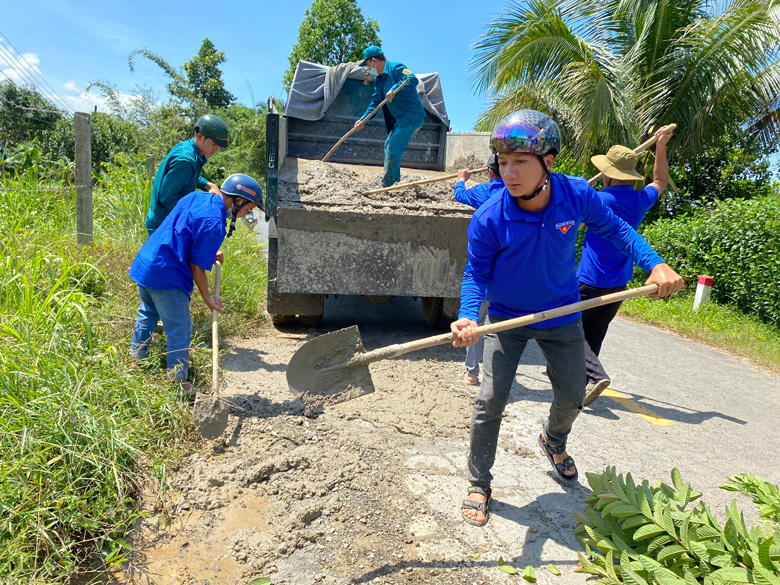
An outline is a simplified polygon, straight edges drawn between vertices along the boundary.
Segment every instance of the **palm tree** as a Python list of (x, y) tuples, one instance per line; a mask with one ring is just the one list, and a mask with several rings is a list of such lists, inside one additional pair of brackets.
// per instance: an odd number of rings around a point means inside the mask
[(546, 111), (559, 123), (566, 143), (579, 162), (586, 163), (592, 153), (604, 151), (613, 144), (637, 145), (664, 123), (677, 123), (676, 155), (682, 160), (698, 154), (707, 143), (736, 127), (766, 144), (776, 144), (780, 135), (780, 0), (527, 0), (509, 5), (505, 14), (490, 22), (488, 31), (476, 40), (471, 67), (473, 86), (491, 100), (477, 121), (476, 129), (491, 130), (499, 119), (517, 109), (530, 108)]

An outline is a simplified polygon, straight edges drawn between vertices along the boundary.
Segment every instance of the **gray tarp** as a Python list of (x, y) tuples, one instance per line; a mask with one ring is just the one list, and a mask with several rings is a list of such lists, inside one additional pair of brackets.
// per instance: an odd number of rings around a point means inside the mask
[[(321, 119), (338, 94), (347, 79), (364, 80), (366, 69), (359, 66), (357, 62), (345, 63), (332, 67), (299, 60), (284, 111), (284, 115), (305, 120), (313, 121)], [(449, 130), (450, 124), (445, 107), (438, 73), (426, 73), (424, 74), (415, 74), (419, 81), (417, 89), (424, 107), (429, 112), (441, 120)]]

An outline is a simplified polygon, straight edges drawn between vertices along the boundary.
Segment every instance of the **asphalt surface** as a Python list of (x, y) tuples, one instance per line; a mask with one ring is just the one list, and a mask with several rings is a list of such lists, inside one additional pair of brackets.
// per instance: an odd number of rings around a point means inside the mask
[[(607, 391), (577, 419), (569, 440), (569, 450), (580, 470), (580, 486), (565, 489), (554, 481), (546, 460), (539, 455), (536, 438), (549, 408), (552, 393), (543, 371), (545, 362), (536, 344), (531, 341), (520, 364), (503, 423), (495, 468), (493, 516), (485, 529), (470, 529), (475, 549), (503, 547), (516, 566), (556, 563), (564, 572), (565, 582), (585, 582), (585, 576), (573, 572), (580, 547), (572, 533), (574, 523), (572, 509), (583, 510), (582, 498), (589, 492), (585, 472), (600, 473), (609, 465), (624, 473), (631, 472), (635, 480), (670, 481), (670, 471), (676, 467), (723, 523), (727, 504), (736, 498), (749, 524), (758, 520), (755, 508), (748, 498), (719, 488), (731, 475), (746, 473), (780, 484), (780, 466), (776, 465), (780, 431), (780, 376), (758, 368), (741, 359), (665, 331), (616, 318), (605, 341), (601, 356), (612, 383)], [(356, 297), (328, 298), (324, 330), (358, 323), (367, 349), (433, 334), (423, 324), (418, 300), (394, 299), (385, 305), (371, 305)], [(433, 495), (432, 507), (444, 510), (453, 506), (465, 488), (465, 456), (466, 442), (418, 444), (409, 460), (410, 489), (425, 484)], [(540, 576), (540, 582), (558, 582), (550, 575)], [(432, 467), (438, 470), (434, 473), (416, 471)], [(464, 482), (452, 482), (459, 475)]]

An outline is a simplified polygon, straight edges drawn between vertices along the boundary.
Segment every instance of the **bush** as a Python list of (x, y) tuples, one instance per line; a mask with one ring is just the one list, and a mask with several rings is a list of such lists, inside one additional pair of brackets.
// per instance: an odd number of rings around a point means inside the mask
[(708, 274), (715, 278), (711, 297), (716, 302), (733, 305), (742, 312), (755, 314), (765, 322), (780, 327), (780, 193), (767, 197), (745, 200), (719, 201), (710, 209), (701, 208), (681, 218), (657, 221), (643, 230), (643, 236), (666, 261), (693, 287), (699, 275)]
[(734, 500), (726, 511), (727, 522), (722, 528), (707, 506), (702, 503), (688, 510), (688, 505), (702, 496), (682, 480), (677, 469), (672, 470), (673, 486), (659, 482), (651, 486), (647, 480), (637, 485), (629, 473), (625, 478), (610, 467), (602, 475), (586, 474), (593, 491), (585, 498), (586, 514), (575, 513), (579, 523), (575, 531), (587, 554), (579, 554), (580, 571), (600, 577), (596, 585), (617, 585), (621, 583), (636, 585), (734, 585), (746, 583), (780, 584), (780, 527), (777, 523), (773, 506), (777, 504), (777, 487), (751, 476), (735, 476), (722, 488), (747, 494), (762, 505), (772, 509), (764, 515), (763, 524), (748, 530)]

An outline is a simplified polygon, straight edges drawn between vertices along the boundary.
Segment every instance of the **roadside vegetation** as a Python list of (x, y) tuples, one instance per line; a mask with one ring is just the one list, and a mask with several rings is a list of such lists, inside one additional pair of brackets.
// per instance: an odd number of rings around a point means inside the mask
[[(196, 443), (188, 408), (164, 377), (164, 346), (157, 342), (158, 365), (144, 372), (131, 371), (127, 354), (138, 300), (134, 285), (127, 276), (128, 267), (146, 235), (143, 225), (151, 187), (143, 162), (124, 158), (95, 174), (95, 245), (83, 248), (75, 246), (75, 200), (67, 172), (36, 167), (22, 174), (5, 173), (0, 180), (0, 283), (0, 453), (0, 551), (0, 579), (9, 582), (64, 582), (77, 573), (87, 573), (121, 561), (129, 549), (123, 537), (142, 511), (135, 506), (140, 486), (163, 486), (167, 468)], [(241, 221), (234, 237), (227, 241), (224, 286), (226, 310), (222, 325), (226, 335), (245, 333), (260, 319), (265, 274), (260, 249), (246, 223)], [(210, 342), (210, 316), (194, 294), (196, 332), (193, 346)], [(209, 383), (210, 353), (204, 349), (195, 351), (193, 367), (196, 382)]]

